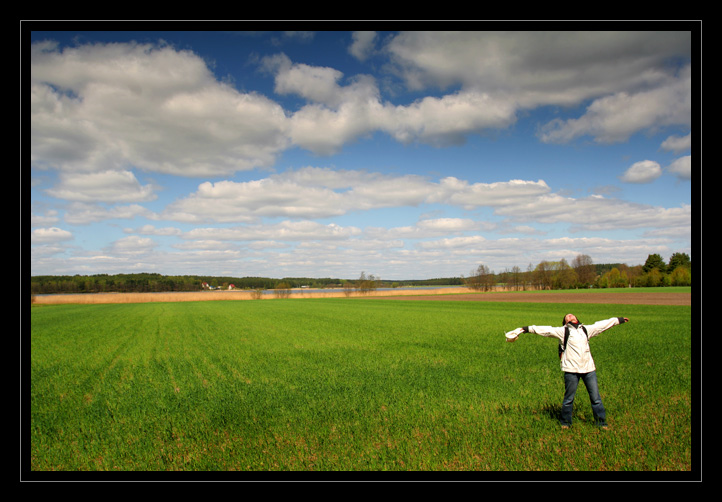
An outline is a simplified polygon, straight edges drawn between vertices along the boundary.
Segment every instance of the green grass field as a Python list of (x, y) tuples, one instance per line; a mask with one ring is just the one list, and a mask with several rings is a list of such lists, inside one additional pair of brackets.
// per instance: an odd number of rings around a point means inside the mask
[[(295, 300), (32, 306), (31, 312), (30, 369), (30, 470), (42, 470), (365, 471), (371, 470), (592, 471), (692, 470), (691, 307), (582, 304), (577, 305), (365, 299), (311, 299)], [(558, 325), (569, 310), (588, 323), (615, 316), (628, 316), (632, 322), (611, 329), (590, 342), (611, 430), (602, 431), (594, 427), (588, 397), (582, 384), (577, 395), (573, 428), (562, 432), (557, 421), (564, 387), (554, 340), (523, 334), (515, 344), (506, 343), (502, 332), (527, 324)]]

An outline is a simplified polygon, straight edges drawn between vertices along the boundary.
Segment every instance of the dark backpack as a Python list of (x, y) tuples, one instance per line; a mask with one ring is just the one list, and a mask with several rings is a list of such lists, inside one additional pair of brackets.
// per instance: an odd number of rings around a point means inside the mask
[[(558, 350), (558, 354), (560, 359), (561, 359), (563, 353), (566, 349), (567, 342), (569, 337), (569, 326), (565, 324), (565, 332), (563, 344), (560, 343)], [(581, 324), (581, 327), (588, 339), (589, 336), (585, 326)]]

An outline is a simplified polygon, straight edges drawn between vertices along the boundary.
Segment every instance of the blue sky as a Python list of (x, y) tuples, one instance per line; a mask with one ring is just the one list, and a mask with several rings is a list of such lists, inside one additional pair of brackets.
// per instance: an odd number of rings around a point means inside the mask
[(32, 33), (32, 45), (23, 49), (30, 62), (29, 108), (30, 134), (29, 176), (32, 231), (29, 257), (32, 275), (154, 272), (177, 275), (357, 278), (362, 271), (387, 280), (466, 276), (481, 263), (497, 272), (586, 254), (596, 263), (642, 264), (652, 252), (667, 260), (675, 251), (692, 255), (692, 36), (690, 32), (553, 32), (423, 31), (401, 32), (62, 31)]

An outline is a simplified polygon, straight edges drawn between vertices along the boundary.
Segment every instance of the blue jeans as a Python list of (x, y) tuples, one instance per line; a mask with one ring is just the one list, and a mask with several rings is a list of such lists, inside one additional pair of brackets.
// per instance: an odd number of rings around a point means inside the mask
[(606, 424), (606, 412), (599, 392), (596, 373), (597, 372), (593, 371), (588, 373), (564, 373), (565, 391), (561, 412), (561, 421), (562, 425), (570, 426), (572, 422), (573, 403), (580, 378), (584, 383), (589, 395), (596, 425), (602, 426)]

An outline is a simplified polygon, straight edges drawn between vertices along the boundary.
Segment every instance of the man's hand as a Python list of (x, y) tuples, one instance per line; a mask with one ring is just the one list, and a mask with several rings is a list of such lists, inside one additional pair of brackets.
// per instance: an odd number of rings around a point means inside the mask
[(518, 328), (516, 329), (505, 333), (507, 343), (508, 342), (514, 342), (523, 331), (523, 328)]

